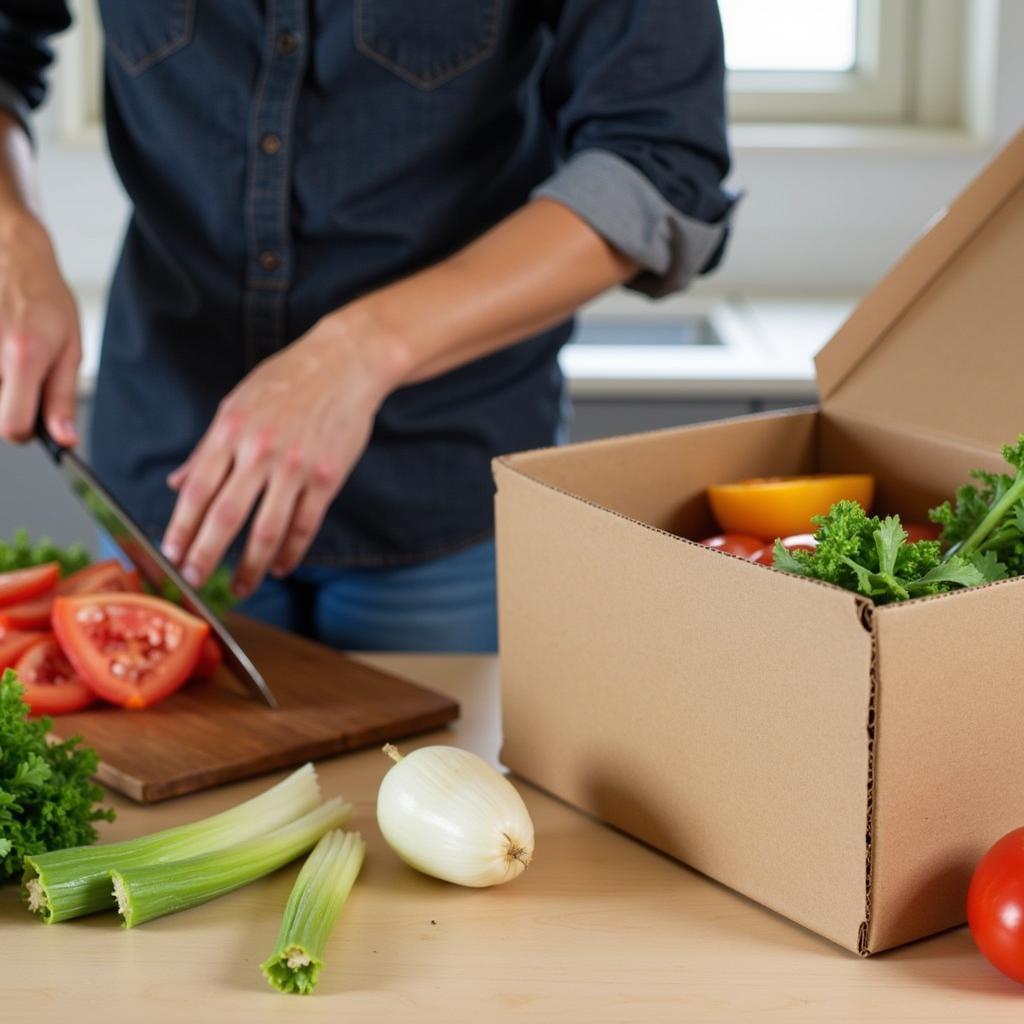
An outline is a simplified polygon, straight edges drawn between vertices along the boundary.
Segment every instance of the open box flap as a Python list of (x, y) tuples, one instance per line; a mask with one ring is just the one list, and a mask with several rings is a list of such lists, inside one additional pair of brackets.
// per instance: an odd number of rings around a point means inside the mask
[(850, 318), (816, 358), (817, 378), (823, 406), (852, 418), (887, 422), (915, 433), (939, 434), (990, 449), (1024, 432), (1024, 412), (1019, 387), (1024, 378), (1024, 134), (1021, 130), (856, 308)]

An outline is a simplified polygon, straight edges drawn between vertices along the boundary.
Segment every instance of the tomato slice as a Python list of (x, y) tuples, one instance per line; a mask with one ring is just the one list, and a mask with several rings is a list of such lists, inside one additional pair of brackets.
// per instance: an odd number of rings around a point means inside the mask
[(53, 600), (52, 596), (48, 594), (43, 596), (11, 606), (0, 608), (0, 628), (7, 630), (49, 630)]
[(25, 632), (12, 631), (4, 633), (0, 640), (0, 673), (9, 668), (14, 667), (20, 657), (27, 649), (46, 635), (40, 632)]
[(54, 600), (53, 629), (70, 662), (84, 681), (100, 696), (122, 706), (135, 709), (150, 706), (176, 690), (192, 675), (209, 632), (208, 624), (165, 600), (147, 595), (126, 593), (58, 597)]
[(220, 643), (212, 634), (207, 636), (202, 647), (198, 661), (192, 673), (193, 678), (200, 679), (206, 679), (212, 677), (223, 663), (223, 654)]
[(24, 602), (53, 590), (59, 579), (60, 572), (58, 563), (52, 562), (30, 568), (0, 573), (0, 607), (4, 608)]
[(138, 573), (134, 570), (127, 570), (114, 558), (85, 567), (62, 580), (57, 584), (56, 593), (65, 596), (100, 593), (127, 592), (141, 592)]
[(48, 634), (36, 639), (23, 653), (15, 666), (20, 681), (25, 688), (23, 696), (33, 714), (60, 714), (80, 710), (96, 701), (96, 694), (81, 679), (72, 667), (53, 634)]

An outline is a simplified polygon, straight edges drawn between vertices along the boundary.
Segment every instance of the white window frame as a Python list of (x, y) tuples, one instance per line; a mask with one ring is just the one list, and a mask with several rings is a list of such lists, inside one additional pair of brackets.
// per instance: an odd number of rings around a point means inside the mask
[(57, 60), (53, 77), (56, 113), (56, 126), (59, 143), (74, 148), (102, 148), (104, 135), (102, 101), (103, 61), (102, 32), (96, 0), (70, 0), (69, 5), (77, 29), (60, 35), (55, 42)]
[(857, 61), (850, 71), (729, 71), (728, 82), (732, 118), (736, 122), (883, 124), (952, 124), (960, 118), (963, 71), (963, 33), (967, 11), (966, 0), (859, 0), (857, 26)]

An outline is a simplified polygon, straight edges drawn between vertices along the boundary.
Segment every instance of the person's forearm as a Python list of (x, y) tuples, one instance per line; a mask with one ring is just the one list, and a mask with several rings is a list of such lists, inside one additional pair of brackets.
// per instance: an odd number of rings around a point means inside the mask
[(383, 371), (396, 387), (431, 378), (565, 320), (583, 303), (635, 275), (637, 264), (610, 245), (580, 217), (557, 202), (543, 199), (529, 203), (455, 255), (429, 268), (368, 295), (340, 311), (372, 349), (367, 356), (383, 362)]
[(5, 111), (0, 111), (0, 218), (12, 213), (38, 216), (38, 199), (35, 184), (34, 160), (30, 141), (19, 121)]

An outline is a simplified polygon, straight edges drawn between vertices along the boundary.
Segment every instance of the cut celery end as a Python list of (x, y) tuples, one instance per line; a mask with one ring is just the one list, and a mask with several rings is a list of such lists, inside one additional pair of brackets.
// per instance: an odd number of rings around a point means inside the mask
[(189, 908), (223, 895), (251, 882), (286, 864), (307, 851), (327, 832), (344, 824), (351, 815), (352, 807), (336, 796), (303, 816), (276, 830), (227, 847), (182, 860), (113, 870), (109, 875), (113, 885), (112, 895), (125, 926), (130, 928), (160, 916)]
[(287, 904), (274, 951), (260, 967), (272, 987), (284, 993), (309, 994), (315, 987), (324, 963), (322, 957), (331, 930), (350, 893), (364, 861), (366, 845), (360, 834), (332, 831), (322, 837), (297, 876)]
[(131, 869), (204, 854), (279, 828), (304, 815), (319, 805), (321, 798), (316, 772), (312, 764), (306, 764), (266, 792), (226, 811), (202, 820), (124, 842), (52, 851), (26, 857), (22, 891), (29, 909), (48, 924), (115, 907), (110, 884), (110, 871)]

